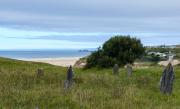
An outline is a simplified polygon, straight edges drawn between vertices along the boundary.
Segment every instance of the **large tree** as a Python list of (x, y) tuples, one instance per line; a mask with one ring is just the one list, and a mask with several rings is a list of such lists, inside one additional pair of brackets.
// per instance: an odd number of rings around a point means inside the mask
[(115, 63), (121, 66), (126, 64), (129, 63), (133, 63), (135, 59), (140, 58), (144, 53), (144, 48), (140, 40), (136, 38), (128, 36), (115, 36), (111, 38), (103, 44), (102, 48), (100, 48), (96, 51), (91, 54), (88, 58), (86, 67), (90, 68), (91, 67), (112, 67)]

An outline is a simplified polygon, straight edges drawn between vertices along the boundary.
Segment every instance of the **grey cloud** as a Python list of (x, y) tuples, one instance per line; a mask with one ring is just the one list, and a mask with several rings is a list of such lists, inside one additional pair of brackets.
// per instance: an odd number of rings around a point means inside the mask
[(159, 0), (157, 1), (153, 0), (149, 1), (139, 0), (133, 0), (135, 1), (129, 0), (125, 1), (119, 0), (113, 0), (109, 1), (103, 0), (87, 0), (70, 0), (66, 1), (52, 0), (45, 0), (47, 1), (41, 0), (30, 0), (32, 1), (26, 0), (27, 1), (19, 0), (15, 0), (11, 1), (7, 0), (8, 1), (1, 1), (0, 5), (2, 9), (9, 10), (15, 10), (35, 13), (53, 15), (63, 15), (70, 16), (68, 15), (79, 16), (95, 16), (106, 17), (110, 16), (121, 17), (139, 17), (137, 16), (144, 17), (148, 16), (146, 17), (169, 16), (177, 16), (180, 12), (178, 11), (179, 7), (178, 2), (180, 1), (174, 0), (169, 1)]
[(60, 0), (5, 0), (0, 2), (0, 25), (6, 27), (18, 28), (23, 29), (36, 29), (34, 30), (40, 29), (48, 31), (69, 32), (153, 32), (155, 33), (168, 31), (172, 33), (176, 33), (179, 32), (180, 24), (179, 25), (180, 19), (180, 4), (178, 0), (153, 0), (149, 1), (145, 0), (125, 0), (127, 1), (119, 0)]

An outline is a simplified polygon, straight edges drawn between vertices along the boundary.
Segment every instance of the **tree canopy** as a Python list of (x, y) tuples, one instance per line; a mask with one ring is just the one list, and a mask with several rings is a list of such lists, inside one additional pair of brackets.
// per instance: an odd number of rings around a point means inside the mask
[(87, 59), (87, 63), (86, 67), (88, 68), (93, 67), (100, 67), (102, 68), (111, 67), (115, 64), (118, 64), (120, 66), (124, 65), (128, 63), (133, 63), (135, 59), (139, 58), (143, 55), (145, 50), (140, 40), (136, 38), (128, 36), (115, 36), (111, 38), (103, 44), (102, 48), (100, 48), (96, 51), (93, 52)]

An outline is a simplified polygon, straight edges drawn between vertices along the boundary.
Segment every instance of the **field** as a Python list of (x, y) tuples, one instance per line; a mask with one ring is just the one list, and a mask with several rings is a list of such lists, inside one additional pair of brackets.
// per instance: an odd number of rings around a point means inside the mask
[[(160, 93), (159, 88), (159, 81), (163, 68), (157, 65), (152, 66), (133, 69), (133, 73), (132, 77), (127, 77), (125, 68), (120, 68), (120, 75), (116, 76), (112, 74), (112, 69), (91, 69), (87, 70), (79, 69), (74, 69), (75, 75), (74, 79), (75, 83), (73, 85), (70, 90), (64, 90), (63, 84), (66, 78), (66, 72), (67, 68), (60, 67), (47, 64), (40, 63), (26, 62), (8, 59), (0, 58), (0, 109), (60, 109), (180, 109), (180, 66), (175, 67), (175, 79), (173, 93), (172, 95), (164, 95)], [(37, 78), (36, 72), (38, 68), (44, 68), (45, 75), (39, 78)]]

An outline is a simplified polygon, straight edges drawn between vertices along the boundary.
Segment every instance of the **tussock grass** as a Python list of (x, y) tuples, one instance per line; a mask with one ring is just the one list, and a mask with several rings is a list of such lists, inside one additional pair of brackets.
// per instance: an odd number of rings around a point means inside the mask
[[(143, 68), (133, 69), (133, 73), (132, 77), (127, 77), (126, 70), (123, 68), (120, 69), (120, 75), (116, 76), (112, 74), (112, 69), (91, 69), (87, 70), (79, 69), (74, 69), (75, 73), (74, 83), (70, 90), (66, 91), (64, 89), (63, 84), (66, 77), (66, 68), (40, 63), (26, 62), (1, 58), (0, 59), (0, 108), (5, 109), (33, 109), (37, 107), (40, 109), (98, 109), (180, 109), (180, 67), (175, 67), (176, 78), (175, 78), (173, 94), (169, 96), (161, 94), (159, 90), (159, 80), (163, 69), (159, 66), (151, 66), (147, 68)], [(45, 73), (43, 77), (37, 78), (36, 72), (39, 67), (44, 68)]]

